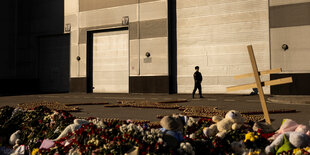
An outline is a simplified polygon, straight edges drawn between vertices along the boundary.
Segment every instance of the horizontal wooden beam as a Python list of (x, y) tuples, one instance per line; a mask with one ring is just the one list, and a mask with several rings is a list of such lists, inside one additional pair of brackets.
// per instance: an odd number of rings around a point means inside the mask
[[(262, 82), (262, 86), (270, 86), (284, 84), (291, 83), (293, 82), (292, 77), (286, 77), (288, 78), (284, 78), (268, 81)], [(226, 90), (228, 92), (240, 90), (255, 88), (257, 88), (257, 87), (256, 83), (252, 83), (250, 84), (241, 85), (237, 86), (227, 87)]]
[[(281, 68), (277, 68), (277, 69), (268, 70), (262, 71), (259, 72), (260, 75), (272, 74), (273, 73), (278, 73), (282, 72), (282, 69)], [(234, 76), (234, 79), (240, 79), (249, 77), (253, 77), (254, 75), (254, 73), (246, 73), (248, 74), (243, 74)]]

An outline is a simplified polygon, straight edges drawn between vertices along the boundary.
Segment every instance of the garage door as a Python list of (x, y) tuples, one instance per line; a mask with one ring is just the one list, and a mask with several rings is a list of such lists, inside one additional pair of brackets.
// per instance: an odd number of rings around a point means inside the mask
[(93, 88), (94, 86), (93, 93), (129, 93), (129, 62), (128, 58), (129, 52), (129, 45), (128, 30), (126, 31), (118, 31), (106, 32), (94, 33), (93, 38)]

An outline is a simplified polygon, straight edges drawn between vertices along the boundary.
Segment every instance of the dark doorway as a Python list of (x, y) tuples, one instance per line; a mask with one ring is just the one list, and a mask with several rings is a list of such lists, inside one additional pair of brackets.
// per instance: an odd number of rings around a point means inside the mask
[(169, 69), (169, 92), (170, 94), (174, 94), (178, 92), (177, 87), (177, 27), (176, 22), (177, 24), (176, 11), (176, 0), (168, 0), (168, 45)]
[(58, 93), (69, 92), (70, 60), (70, 35), (64, 34), (66, 35), (56, 35), (39, 37), (39, 86), (40, 92), (47, 93)]

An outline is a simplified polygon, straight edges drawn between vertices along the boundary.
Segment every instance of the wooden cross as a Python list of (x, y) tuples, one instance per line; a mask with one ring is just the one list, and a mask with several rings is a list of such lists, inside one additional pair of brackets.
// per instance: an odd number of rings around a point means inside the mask
[(282, 69), (281, 68), (270, 70), (263, 71), (259, 72), (257, 66), (257, 65), (254, 54), (252, 45), (248, 45), (247, 47), (251, 62), (253, 70), (253, 73), (244, 74), (240, 75), (234, 76), (235, 79), (239, 79), (249, 77), (253, 77), (254, 75), (256, 83), (242, 85), (229, 87), (225, 90), (227, 90), (227, 92), (233, 91), (246, 89), (253, 88), (257, 88), (258, 90), (260, 100), (261, 104), (264, 114), (265, 121), (269, 124), (271, 124), (270, 118), (269, 115), (268, 110), (264, 96), (264, 92), (263, 91), (262, 86), (270, 86), (284, 84), (288, 83), (292, 83), (293, 81), (291, 77), (283, 78), (269, 81), (263, 82), (261, 82), (260, 75), (262, 75), (274, 73), (278, 73), (282, 72)]

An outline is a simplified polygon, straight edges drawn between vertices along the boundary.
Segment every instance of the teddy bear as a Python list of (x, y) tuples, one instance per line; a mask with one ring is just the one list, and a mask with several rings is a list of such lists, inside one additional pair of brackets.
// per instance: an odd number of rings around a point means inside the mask
[(10, 137), (9, 142), (10, 145), (13, 145), (13, 149), (14, 149), (18, 148), (21, 144), (20, 136), (21, 132), (22, 131), (18, 130), (17, 131), (13, 133)]
[(212, 117), (212, 121), (216, 123), (214, 124), (213, 124), (209, 127), (204, 128), (203, 131), (204, 135), (208, 137), (216, 136), (220, 138), (224, 138), (226, 134), (229, 130), (234, 130), (238, 129), (242, 126), (244, 122), (244, 118), (241, 115), (241, 113), (235, 110), (231, 110), (226, 113), (225, 118), (220, 117), (218, 116), (214, 116)]
[(243, 141), (236, 142), (238, 141), (235, 141), (231, 143), (231, 148), (234, 154), (237, 155), (241, 155), (245, 154), (245, 148), (244, 143), (241, 142)]
[(177, 148), (179, 144), (183, 141), (184, 141), (183, 134), (184, 127), (188, 124), (192, 124), (193, 122), (192, 118), (189, 119), (192, 121), (187, 121), (189, 120), (187, 116), (175, 115), (171, 115), (173, 116), (165, 116), (161, 119), (160, 124), (163, 127), (159, 130), (163, 133), (163, 140), (168, 143), (168, 145), (172, 148)]

